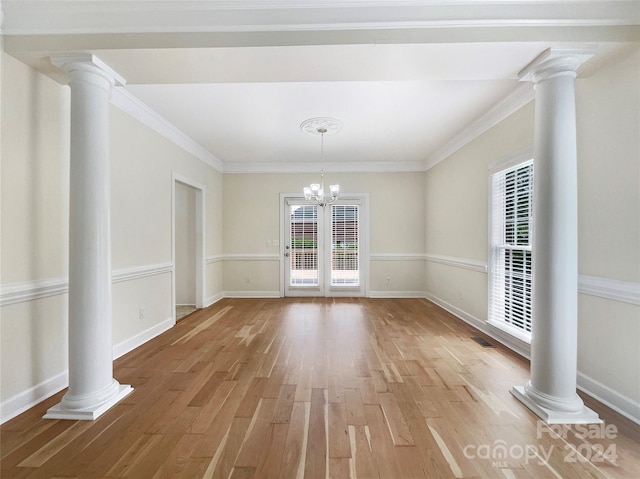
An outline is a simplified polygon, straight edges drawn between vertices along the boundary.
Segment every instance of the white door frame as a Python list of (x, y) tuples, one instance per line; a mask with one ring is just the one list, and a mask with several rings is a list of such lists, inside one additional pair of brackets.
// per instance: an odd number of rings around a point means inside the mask
[[(360, 205), (360, 215), (359, 219), (360, 237), (359, 254), (360, 286), (356, 288), (327, 286), (326, 273), (330, 268), (326, 267), (328, 255), (318, 259), (319, 267), (326, 272), (319, 277), (325, 284), (321, 289), (308, 291), (316, 292), (318, 296), (327, 297), (369, 296), (369, 265), (370, 261), (369, 252), (369, 194), (356, 194), (342, 195), (337, 203), (353, 201)], [(289, 258), (285, 256), (287, 252), (286, 245), (288, 219), (285, 213), (285, 208), (289, 199), (305, 203), (304, 196), (299, 193), (280, 193), (280, 296), (284, 298), (286, 291), (286, 270), (289, 266)], [(322, 235), (324, 237), (318, 242), (330, 245), (330, 231), (326, 228)]]
[(206, 192), (204, 185), (194, 181), (187, 177), (172, 172), (172, 233), (171, 237), (172, 287), (172, 312), (174, 323), (176, 320), (176, 267), (175, 263), (176, 257), (176, 241), (175, 237), (176, 227), (176, 184), (180, 183), (195, 189), (195, 227), (196, 231), (195, 260), (195, 284), (196, 290), (195, 294), (196, 308), (203, 308), (205, 305), (205, 244)]

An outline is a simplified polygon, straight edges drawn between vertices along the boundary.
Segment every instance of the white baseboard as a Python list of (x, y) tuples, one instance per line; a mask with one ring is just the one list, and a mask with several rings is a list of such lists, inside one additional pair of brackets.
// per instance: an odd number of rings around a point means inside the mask
[(4, 401), (0, 405), (0, 424), (9, 420), (26, 411), (46, 399), (62, 390), (68, 386), (68, 372), (66, 370)]
[(225, 291), (222, 295), (226, 298), (281, 298), (280, 291)]
[[(0, 424), (5, 422), (13, 418), (67, 387), (68, 385), (68, 371), (66, 370), (4, 401), (0, 405)], [(113, 347), (113, 354), (114, 360), (129, 352), (171, 328), (175, 323), (172, 317), (118, 344)]]
[(211, 296), (205, 300), (205, 304), (204, 306), (205, 308), (210, 306), (219, 301), (225, 297), (223, 292), (220, 292), (216, 294), (212, 296)]
[(493, 327), (485, 321), (480, 319), (441, 299), (427, 292), (425, 298), (436, 304), (468, 324), (478, 330), (489, 336), (515, 352), (526, 358), (530, 358), (530, 345), (522, 341), (503, 332), (497, 328)]
[[(640, 425), (640, 404), (632, 399), (625, 396), (590, 377), (578, 371), (577, 376), (577, 387), (586, 394), (634, 422)], [(475, 328), (491, 337), (515, 352), (528, 359), (530, 358), (530, 345), (513, 337), (482, 320), (478, 319), (453, 305), (427, 292), (426, 298)]]
[(174, 318), (170, 318), (147, 329), (124, 341), (119, 343), (113, 347), (113, 356), (114, 360), (133, 350), (143, 344), (164, 332), (172, 328), (175, 324)]
[(577, 376), (578, 389), (632, 421), (640, 425), (640, 403), (615, 391), (594, 379), (578, 371)]
[(368, 297), (373, 298), (424, 298), (425, 294), (424, 291), (369, 291)]

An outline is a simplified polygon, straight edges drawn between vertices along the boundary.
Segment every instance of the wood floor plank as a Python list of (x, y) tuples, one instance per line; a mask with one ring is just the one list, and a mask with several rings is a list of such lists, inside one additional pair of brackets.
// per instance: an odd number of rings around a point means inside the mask
[(344, 401), (344, 389), (342, 385), (342, 378), (338, 375), (328, 375), (328, 389), (327, 387), (328, 394), (328, 401), (331, 403), (339, 403)]
[(347, 414), (345, 403), (328, 403), (328, 442), (329, 448), (328, 452), (330, 458), (351, 458), (350, 442), (349, 440)]
[(220, 386), (215, 392), (201, 408), (196, 419), (192, 425), (189, 431), (192, 434), (205, 434), (211, 427), (211, 426), (218, 414), (226, 403), (227, 400), (237, 383), (233, 381), (223, 381)]
[(285, 442), (285, 448), (280, 470), (278, 477), (296, 479), (304, 477), (306, 452), (309, 430), (310, 412), (311, 406), (310, 402), (294, 402), (291, 418), (289, 425)]
[(304, 478), (322, 478), (326, 476), (328, 463), (327, 424), (327, 404), (325, 398), (325, 391), (321, 389), (313, 389), (311, 394), (309, 423), (307, 445), (305, 455), (305, 459)]
[(254, 416), (256, 409), (262, 397), (263, 391), (266, 385), (266, 378), (258, 377), (252, 379), (251, 385), (248, 390), (244, 395), (244, 397), (237, 409), (235, 416), (238, 417), (248, 417), (250, 418)]
[(127, 470), (129, 470), (139, 457), (144, 456), (151, 448), (155, 447), (162, 437), (157, 434), (142, 434), (125, 453), (106, 473), (105, 477), (111, 478), (124, 477)]
[(241, 446), (246, 437), (246, 433), (251, 422), (251, 418), (240, 418), (236, 417), (233, 420), (227, 432), (224, 437), (225, 439), (216, 452), (210, 463), (207, 473), (204, 477), (218, 479), (227, 479), (233, 469)]
[(368, 426), (349, 425), (349, 429), (350, 447), (352, 455), (350, 462), (350, 477), (357, 478), (380, 478), (377, 467), (373, 455), (371, 443), (371, 437)]
[(254, 477), (257, 479), (267, 479), (279, 477), (278, 474), (282, 464), (287, 435), (289, 427), (288, 423), (269, 424), (264, 440), (266, 445), (258, 462)]
[(398, 401), (394, 393), (379, 393), (380, 405), (387, 425), (391, 434), (394, 445), (399, 446), (410, 446), (415, 445), (415, 442), (402, 411), (398, 404)]
[(350, 425), (366, 425), (366, 414), (364, 409), (364, 405), (362, 401), (362, 397), (359, 389), (344, 389), (345, 404), (347, 417), (347, 423)]
[(184, 437), (197, 415), (197, 409), (187, 407), (179, 415), (175, 417), (172, 426), (164, 430), (156, 447), (150, 448), (147, 453), (139, 457), (137, 461), (127, 470), (126, 476), (131, 477), (152, 477), (158, 470), (162, 468), (165, 461), (170, 455)]
[(365, 405), (365, 409), (370, 433), (371, 442), (371, 446), (379, 474), (381, 478), (403, 477), (395, 450), (395, 446), (385, 419), (380, 405)]
[(294, 385), (282, 385), (280, 389), (272, 422), (275, 424), (288, 424), (290, 421), (294, 403), (296, 386)]
[[(223, 299), (208, 308), (197, 311), (162, 334), (114, 362), (114, 377), (134, 386), (134, 392), (93, 423), (40, 419), (45, 410), (61, 400), (61, 392), (0, 427), (0, 477), (12, 478), (138, 479), (181, 478), (195, 479), (264, 478), (466, 478), (543, 479), (573, 478), (614, 479), (635, 477), (640, 469), (640, 428), (598, 403), (589, 403), (616, 432), (614, 438), (583, 438), (575, 430), (556, 437), (539, 431), (540, 421), (508, 392), (514, 384), (524, 384), (529, 376), (529, 363), (503, 347), (483, 348), (469, 338), (480, 333), (425, 299), (307, 298), (256, 299)], [(513, 446), (510, 456), (498, 461), (487, 452), (500, 445)], [(517, 457), (518, 447), (537, 448), (539, 456)], [(598, 460), (598, 449), (615, 451), (615, 455)], [(576, 455), (576, 461), (566, 461), (567, 454)]]
[(267, 439), (273, 427), (272, 420), (275, 410), (276, 404), (276, 400), (272, 398), (261, 398), (253, 416), (245, 437), (241, 445), (235, 462), (233, 467), (251, 467), (256, 468), (265, 449), (269, 447)]

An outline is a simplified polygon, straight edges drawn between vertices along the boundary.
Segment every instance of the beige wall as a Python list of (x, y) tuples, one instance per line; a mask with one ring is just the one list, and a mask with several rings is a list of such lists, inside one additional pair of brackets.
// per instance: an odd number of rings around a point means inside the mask
[(2, 202), (1, 206), (2, 231), (1, 270), (3, 283), (62, 276), (67, 274), (68, 252), (68, 211), (69, 167), (69, 91), (46, 77), (37, 73), (9, 56), (3, 54), (2, 81), (2, 136), (1, 140), (2, 168)]
[[(326, 182), (339, 182), (342, 194), (369, 194), (369, 237), (370, 253), (373, 258), (370, 269), (370, 288), (372, 292), (385, 291), (389, 294), (402, 295), (407, 292), (424, 291), (424, 263), (420, 260), (394, 260), (393, 255), (422, 255), (424, 251), (424, 173), (325, 173)], [(225, 255), (252, 255), (273, 256), (271, 260), (265, 256), (255, 260), (227, 258), (224, 263), (224, 284), (226, 292), (278, 292), (280, 287), (279, 247), (268, 246), (268, 241), (280, 240), (280, 193), (301, 193), (302, 187), (318, 180), (319, 174), (244, 174), (224, 174), (224, 193), (223, 231)], [(251, 277), (251, 283), (246, 283), (246, 276)], [(386, 277), (391, 277), (390, 283), (386, 285)]]
[[(488, 189), (489, 165), (533, 144), (533, 104), (530, 103), (483, 134), (431, 169), (426, 174), (426, 255), (442, 256), (463, 262), (471, 260), (486, 264), (488, 252)], [(440, 300), (482, 321), (487, 320), (487, 274), (475, 270), (428, 261), (426, 268), (426, 292)]]
[[(195, 157), (130, 116), (112, 106), (110, 110), (112, 207), (112, 261), (114, 271), (150, 266), (171, 264), (173, 260), (172, 243), (172, 185), (174, 174), (189, 181), (203, 186), (205, 194), (206, 224), (206, 235), (205, 256), (219, 254), (221, 250), (221, 224), (219, 224), (221, 204), (217, 199), (221, 193), (221, 174)], [(149, 328), (149, 322), (165, 322), (174, 316), (171, 306), (171, 272), (161, 274), (166, 277), (159, 286), (154, 276), (138, 279), (148, 284), (137, 297), (118, 297), (114, 287), (114, 309), (119, 303), (120, 316), (114, 316), (114, 342), (125, 341), (128, 335), (119, 332), (138, 328), (139, 333)], [(205, 298), (212, 297), (220, 293), (213, 280), (206, 283)], [(144, 318), (140, 318), (140, 307), (145, 309)], [(150, 287), (153, 282), (159, 287)], [(208, 270), (205, 275), (211, 276)]]
[[(69, 96), (67, 90), (2, 53), (1, 103), (2, 128), (0, 141), (1, 167), (1, 212), (0, 273), (3, 289), (7, 285), (66, 277), (68, 258)], [(3, 306), (0, 312), (0, 347), (1, 401), (5, 400), (61, 373), (67, 366), (67, 303), (66, 294)]]
[(640, 49), (634, 52), (586, 79), (578, 79), (576, 83), (576, 96), (578, 150), (579, 206), (579, 268), (581, 274), (640, 283), (640, 65)]
[[(0, 271), (3, 293), (21, 291), (27, 299), (3, 302), (0, 320), (1, 401), (4, 418), (15, 405), (28, 403), (65, 386), (67, 361), (67, 296), (65, 292), (68, 272), (69, 110), (69, 90), (3, 53), (1, 85), (2, 116), (1, 147), (2, 162)], [(113, 338), (116, 355), (123, 353), (172, 324), (172, 183), (174, 174), (204, 186), (206, 201), (206, 256), (222, 254), (222, 174), (114, 106), (110, 110), (111, 203), (112, 264), (114, 275), (120, 278), (113, 284)], [(215, 298), (221, 295), (222, 269), (214, 263), (207, 266), (206, 298)], [(32, 299), (41, 287), (52, 294), (48, 297)], [(146, 273), (141, 277), (133, 277), (141, 271)]]
[[(625, 287), (637, 288), (640, 281), (640, 91), (640, 54), (637, 49), (634, 53), (618, 59), (591, 76), (576, 82), (579, 196), (579, 273), (601, 280), (623, 281)], [(463, 264), (469, 260), (487, 263), (488, 187), (488, 165), (509, 156), (533, 142), (533, 103), (530, 103), (458, 151), (426, 173), (426, 253), (459, 260)], [(585, 294), (579, 294), (578, 366), (580, 386), (636, 418), (640, 418), (640, 307), (636, 304)], [(468, 321), (483, 328), (487, 317), (487, 274), (463, 267), (427, 262), (426, 275), (427, 295)]]
[[(586, 79), (578, 79), (576, 87), (577, 100), (579, 241), (579, 274), (593, 277), (633, 283), (637, 291), (640, 275), (640, 47), (632, 53)], [(636, 417), (640, 419), (640, 306), (583, 294), (579, 298), (579, 323), (578, 366), (580, 372), (636, 403)]]

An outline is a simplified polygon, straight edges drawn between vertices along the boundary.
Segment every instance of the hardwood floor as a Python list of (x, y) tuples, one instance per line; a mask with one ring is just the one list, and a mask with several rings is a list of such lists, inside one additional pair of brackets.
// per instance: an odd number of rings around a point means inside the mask
[(636, 478), (640, 470), (640, 448), (636, 427), (619, 416), (600, 409), (605, 426), (546, 427), (508, 392), (512, 386), (526, 383), (529, 363), (487, 338), (495, 347), (485, 348), (470, 338), (480, 334), (425, 299), (317, 299), (226, 299), (193, 314), (167, 332), (116, 361), (113, 374), (120, 382), (133, 385), (135, 391), (93, 423), (40, 419), (46, 409), (60, 400), (62, 392), (1, 426), (1, 478), (329, 478)]

